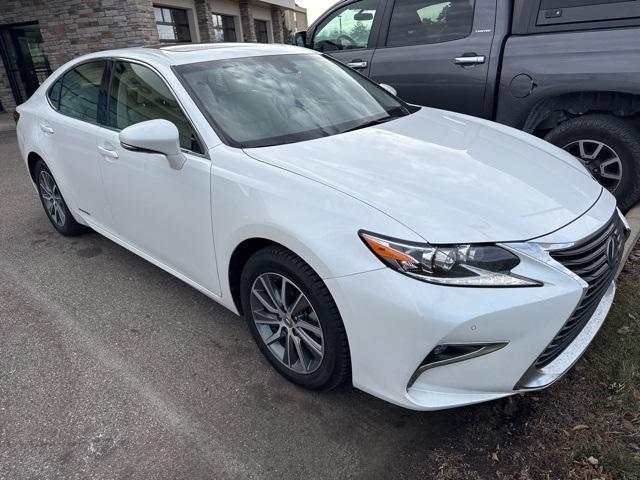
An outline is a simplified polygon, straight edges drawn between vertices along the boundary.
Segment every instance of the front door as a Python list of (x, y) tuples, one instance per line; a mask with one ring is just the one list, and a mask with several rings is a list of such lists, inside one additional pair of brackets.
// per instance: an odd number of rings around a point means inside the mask
[(484, 101), (495, 18), (495, 0), (395, 0), (390, 18), (385, 22), (378, 48), (375, 52), (370, 75), (376, 82), (389, 84), (395, 88), (402, 99), (411, 103), (485, 117)]
[(39, 86), (51, 73), (51, 69), (44, 51), (44, 44), (38, 23), (3, 26), (0, 27), (0, 50), (6, 69), (16, 104), (20, 104), (26, 101), (36, 90)]
[(326, 53), (363, 74), (368, 75), (373, 55), (379, 21), (382, 16), (384, 1), (376, 0), (359, 0), (341, 7), (328, 15), (312, 33), (311, 46), (315, 50)]
[[(210, 164), (201, 144), (175, 97), (162, 78), (148, 67), (137, 63), (120, 61), (115, 63), (109, 98), (109, 117), (107, 125), (98, 131), (98, 151), (101, 157), (101, 172), (113, 219), (111, 229), (117, 236), (142, 252), (215, 294), (220, 294), (214, 250), (211, 215)], [(119, 132), (130, 125), (157, 118), (169, 120), (176, 125), (180, 133), (182, 146), (188, 160), (180, 170), (172, 169), (165, 155), (128, 150), (122, 147), (119, 141)]]

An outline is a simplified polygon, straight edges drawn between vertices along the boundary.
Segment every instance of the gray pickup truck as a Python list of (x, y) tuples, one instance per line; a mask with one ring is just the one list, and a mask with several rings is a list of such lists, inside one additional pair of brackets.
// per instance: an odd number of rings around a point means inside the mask
[(493, 120), (539, 136), (567, 150), (583, 161), (597, 179), (617, 197), (621, 209), (626, 211), (640, 200), (640, 0), (343, 0), (327, 11), (305, 32), (297, 33), (293, 40), (296, 44), (327, 53), (378, 82), (394, 87), (402, 99), (411, 103), (455, 111)]

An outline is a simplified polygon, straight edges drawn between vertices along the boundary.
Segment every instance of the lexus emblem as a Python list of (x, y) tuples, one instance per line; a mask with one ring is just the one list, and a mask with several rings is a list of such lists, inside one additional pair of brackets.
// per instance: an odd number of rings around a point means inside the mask
[(612, 236), (608, 241), (606, 249), (607, 261), (610, 267), (612, 267), (615, 265), (616, 255), (616, 241), (615, 236)]

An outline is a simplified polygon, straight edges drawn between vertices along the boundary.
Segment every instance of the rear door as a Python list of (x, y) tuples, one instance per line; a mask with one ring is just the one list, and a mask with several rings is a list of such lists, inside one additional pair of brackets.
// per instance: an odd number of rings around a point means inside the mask
[(109, 223), (109, 212), (99, 172), (99, 157), (96, 151), (98, 124), (105, 111), (104, 87), (108, 60), (93, 60), (81, 64), (65, 73), (47, 92), (49, 105), (45, 106), (39, 122), (39, 131), (42, 147), (47, 157), (48, 163), (64, 196), (80, 209), (84, 216), (100, 226)]
[(357, 0), (340, 6), (326, 15), (311, 34), (310, 46), (315, 50), (326, 53), (364, 74), (368, 75), (384, 7), (386, 0)]
[(496, 0), (392, 0), (386, 13), (378, 47), (373, 57), (370, 75), (375, 81), (393, 86), (404, 100), (412, 103), (479, 116), (486, 116), (490, 113), (485, 111), (484, 102), (491, 49), (494, 35)]

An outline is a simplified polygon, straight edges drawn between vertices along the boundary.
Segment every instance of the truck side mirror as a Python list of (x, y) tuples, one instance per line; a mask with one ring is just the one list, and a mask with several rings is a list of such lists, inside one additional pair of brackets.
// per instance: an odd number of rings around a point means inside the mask
[(300, 47), (307, 47), (307, 32), (305, 31), (296, 32), (293, 38), (293, 44)]

